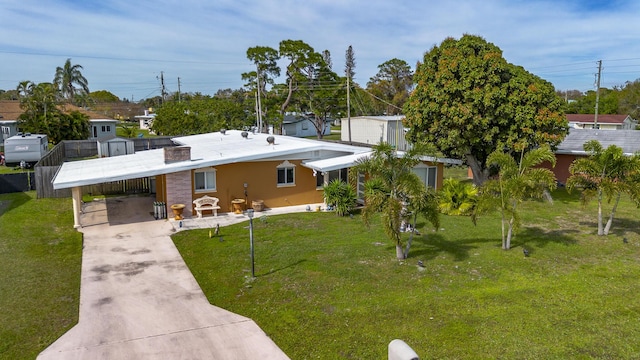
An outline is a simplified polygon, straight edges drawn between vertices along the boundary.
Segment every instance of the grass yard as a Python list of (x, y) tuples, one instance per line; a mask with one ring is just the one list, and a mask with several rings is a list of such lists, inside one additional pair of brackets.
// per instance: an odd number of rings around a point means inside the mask
[(78, 322), (78, 314), (82, 241), (82, 235), (73, 228), (72, 205), (70, 199), (35, 199), (35, 192), (0, 194), (0, 359), (33, 359), (44, 349)]
[[(393, 247), (383, 235), (377, 223), (367, 230), (359, 216), (340, 218), (330, 213), (304, 213), (269, 217), (266, 221), (254, 219), (256, 280), (250, 279), (248, 222), (221, 229), (222, 240), (209, 238), (207, 229), (176, 233), (172, 238), (212, 304), (252, 318), (293, 359), (386, 359), (388, 342), (396, 338), (405, 340), (423, 359), (640, 359), (640, 282), (640, 222), (637, 209), (629, 202), (622, 203), (610, 237), (595, 236), (595, 203), (583, 210), (576, 195), (568, 195), (563, 189), (556, 191), (554, 206), (539, 201), (523, 204), (522, 225), (510, 251), (500, 250), (500, 225), (498, 216), (484, 217), (475, 228), (468, 218), (442, 216), (441, 230), (435, 233), (423, 223), (418, 227), (424, 234), (415, 238), (407, 261), (397, 262)], [(522, 247), (530, 249), (531, 257), (523, 257)], [(417, 260), (424, 260), (425, 268), (417, 267)]]

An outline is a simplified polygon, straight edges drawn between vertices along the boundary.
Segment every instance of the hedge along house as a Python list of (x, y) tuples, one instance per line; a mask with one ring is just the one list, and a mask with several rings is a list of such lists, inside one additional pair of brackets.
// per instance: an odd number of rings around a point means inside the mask
[[(82, 195), (82, 186), (106, 182), (146, 177), (156, 177), (156, 200), (171, 204), (186, 204), (185, 216), (196, 215), (192, 201), (205, 195), (218, 198), (222, 213), (233, 211), (234, 200), (242, 199), (247, 204), (260, 199), (267, 208), (323, 203), (323, 186), (333, 177), (346, 176), (347, 170), (357, 159), (370, 154), (370, 148), (278, 135), (259, 134), (230, 130), (223, 133), (219, 132), (172, 138), (177, 147), (143, 151), (134, 154), (64, 163), (53, 181), (53, 189), (72, 188), (74, 215), (74, 227), (81, 227), (79, 218)], [(423, 165), (436, 167), (436, 184), (441, 184), (443, 163), (433, 159)]]

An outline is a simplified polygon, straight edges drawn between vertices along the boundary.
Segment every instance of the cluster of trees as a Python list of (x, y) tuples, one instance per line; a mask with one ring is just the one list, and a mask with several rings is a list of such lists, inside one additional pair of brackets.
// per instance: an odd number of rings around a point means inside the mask
[[(352, 174), (360, 172), (369, 174), (365, 186), (365, 208), (363, 213), (365, 221), (374, 213), (381, 213), (384, 231), (395, 244), (398, 260), (407, 257), (413, 232), (404, 251), (400, 230), (408, 215), (423, 214), (437, 229), (439, 208), (450, 213), (470, 215), (474, 222), (487, 212), (499, 211), (502, 221), (502, 249), (510, 249), (512, 238), (519, 225), (519, 207), (526, 199), (547, 196), (556, 186), (555, 175), (548, 169), (539, 166), (543, 163), (556, 164), (553, 149), (563, 140), (569, 129), (564, 113), (565, 105), (550, 83), (505, 60), (499, 48), (478, 36), (466, 35), (459, 39), (449, 38), (427, 52), (413, 75), (415, 86), (404, 106), (408, 136), (415, 147), (401, 156), (386, 143), (376, 146), (371, 157), (360, 162), (353, 168)], [(584, 146), (590, 157), (575, 161), (571, 168), (572, 175), (568, 182), (569, 189), (580, 188), (585, 202), (593, 198), (599, 201), (599, 235), (607, 234), (615, 212), (615, 204), (606, 225), (602, 227), (602, 197), (619, 199), (626, 192), (640, 207), (640, 156), (625, 156), (619, 148), (612, 146), (605, 150), (595, 142)], [(463, 158), (473, 171), (475, 187), (463, 186), (450, 181), (438, 200), (411, 170), (423, 154)]]
[(23, 112), (19, 117), (19, 127), (26, 132), (48, 134), (49, 141), (55, 144), (63, 140), (84, 139), (88, 137), (90, 133), (88, 116), (77, 111), (65, 111), (64, 103), (84, 103), (89, 95), (88, 82), (81, 72), (82, 66), (78, 65), (72, 65), (68, 58), (63, 67), (56, 67), (54, 79), (52, 83), (34, 83), (30, 81), (21, 81), (17, 87), (16, 92)]
[[(628, 81), (623, 85), (615, 86), (611, 89), (601, 87), (599, 91), (598, 114), (627, 114), (636, 119), (640, 119), (640, 79), (633, 81)], [(557, 94), (566, 101), (565, 113), (587, 114), (591, 114), (595, 112), (596, 94), (596, 90), (590, 90), (585, 93), (575, 90), (569, 91), (558, 91)]]
[[(318, 52), (308, 44), (300, 40), (282, 40), (277, 49), (265, 46), (250, 47), (247, 51), (247, 57), (255, 66), (255, 70), (240, 75), (246, 83), (244, 89), (220, 91), (212, 97), (199, 95), (173, 96), (159, 108), (153, 130), (166, 135), (191, 134), (204, 130), (213, 131), (222, 128), (236, 128), (249, 127), (257, 124), (265, 130), (270, 125), (278, 132), (286, 112), (313, 114), (317, 135), (321, 139), (324, 122), (332, 118), (342, 118), (351, 115), (387, 115), (400, 114), (412, 88), (412, 69), (404, 60), (392, 59), (380, 65), (378, 73), (368, 81), (366, 89), (353, 82), (356, 64), (355, 55), (351, 45), (345, 52), (344, 75), (339, 75), (334, 69), (332, 57), (328, 50)], [(282, 83), (275, 82), (282, 74), (286, 75)], [(284, 62), (284, 67), (279, 67), (278, 62)], [(347, 108), (347, 96), (351, 100)], [(181, 118), (186, 114), (188, 119)]]

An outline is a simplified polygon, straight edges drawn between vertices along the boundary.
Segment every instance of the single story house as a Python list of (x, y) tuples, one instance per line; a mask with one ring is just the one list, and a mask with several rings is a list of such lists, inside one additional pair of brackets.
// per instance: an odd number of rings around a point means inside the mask
[(90, 127), (90, 133), (89, 140), (101, 140), (111, 139), (116, 137), (116, 126), (118, 122), (117, 120), (109, 119), (89, 119)]
[[(636, 130), (629, 130), (607, 131), (595, 129), (578, 129), (572, 128), (555, 152), (556, 156), (556, 165), (552, 169), (558, 182), (565, 184), (570, 175), (569, 168), (576, 158), (588, 156), (583, 147), (585, 143), (591, 140), (597, 140), (605, 149), (611, 145), (615, 145), (621, 148), (626, 155), (631, 155), (640, 151), (640, 131)], [(549, 163), (542, 165), (547, 168), (551, 168)]]
[[(195, 215), (192, 201), (206, 195), (218, 198), (221, 211), (232, 211), (233, 205), (242, 202), (249, 204), (260, 199), (267, 208), (323, 203), (323, 186), (334, 178), (344, 178), (356, 161), (371, 154), (371, 148), (281, 135), (274, 135), (228, 130), (223, 133), (219, 132), (172, 138), (177, 147), (143, 151), (127, 155), (63, 163), (53, 181), (53, 189), (71, 188), (74, 213), (74, 227), (80, 227), (79, 216), (82, 193), (82, 186), (121, 180), (149, 177), (155, 178), (156, 199), (169, 205), (176, 204), (186, 204), (185, 215)], [(427, 184), (439, 188), (442, 184), (444, 163), (459, 164), (457, 160), (429, 158), (425, 157), (415, 171)], [(362, 181), (359, 181), (358, 192), (362, 195)]]
[(152, 134), (154, 133), (150, 130), (153, 124), (153, 122), (156, 116), (156, 114), (152, 112), (152, 109), (145, 109), (144, 111), (144, 115), (137, 115), (133, 117), (137, 120), (138, 120), (139, 124), (139, 128), (142, 130), (149, 130), (151, 135)]
[(349, 142), (349, 130), (351, 130), (351, 142), (356, 143), (373, 145), (385, 142), (390, 144), (400, 150), (408, 150), (409, 144), (405, 138), (406, 132), (403, 123), (404, 115), (398, 115), (394, 116), (362, 116), (350, 118), (350, 128), (348, 119), (344, 118), (341, 119), (341, 141), (345, 142)]
[[(94, 140), (112, 138), (116, 136), (116, 128), (117, 120), (106, 118), (104, 116), (90, 110), (69, 104), (58, 105), (58, 107), (62, 112), (69, 113), (73, 111), (78, 111), (88, 116), (90, 120), (90, 132), (89, 139)], [(5, 137), (5, 130), (8, 135), (6, 138), (17, 134), (18, 130), (18, 117), (24, 112), (20, 105), (20, 101), (16, 100), (0, 100), (0, 125), (2, 128), (3, 140)]]
[[(599, 114), (597, 121), (597, 129), (604, 130), (634, 130), (638, 124), (638, 121), (632, 118), (628, 115), (606, 114)], [(566, 114), (567, 119), (570, 128), (583, 129), (593, 129), (596, 127), (595, 122), (595, 114)]]
[(18, 119), (19, 115), (23, 112), (20, 106), (19, 101), (13, 100), (0, 100), (0, 133), (1, 131), (0, 145), (4, 145), (4, 140), (15, 135), (19, 132), (18, 125)]
[[(317, 136), (316, 126), (314, 125), (315, 119), (314, 115), (290, 113), (284, 116), (283, 123), (283, 134), (285, 135), (299, 137), (308, 137)], [(322, 134), (323, 136), (331, 134), (331, 120), (329, 119), (323, 122)]]
[(0, 145), (3, 145), (5, 140), (15, 135), (17, 135), (18, 131), (18, 127), (17, 120), (3, 120), (0, 116), (0, 133), (1, 131)]

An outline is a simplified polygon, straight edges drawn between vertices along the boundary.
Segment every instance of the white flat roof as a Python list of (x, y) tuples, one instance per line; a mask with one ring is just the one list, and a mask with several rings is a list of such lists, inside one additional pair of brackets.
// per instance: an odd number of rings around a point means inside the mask
[[(164, 163), (164, 149), (142, 151), (134, 154), (78, 161), (64, 162), (53, 180), (53, 189), (61, 189), (107, 182), (152, 176), (212, 166), (281, 157), (296, 154), (306, 153), (318, 150), (326, 150), (331, 151), (335, 154), (349, 154), (369, 152), (370, 148), (293, 137), (281, 135), (255, 134), (249, 132), (248, 138), (243, 138), (239, 130), (228, 130), (225, 135), (218, 132), (173, 138), (172, 140), (177, 144), (191, 147), (191, 160), (168, 163)], [(276, 141), (273, 145), (267, 142), (268, 136), (273, 136)]]

